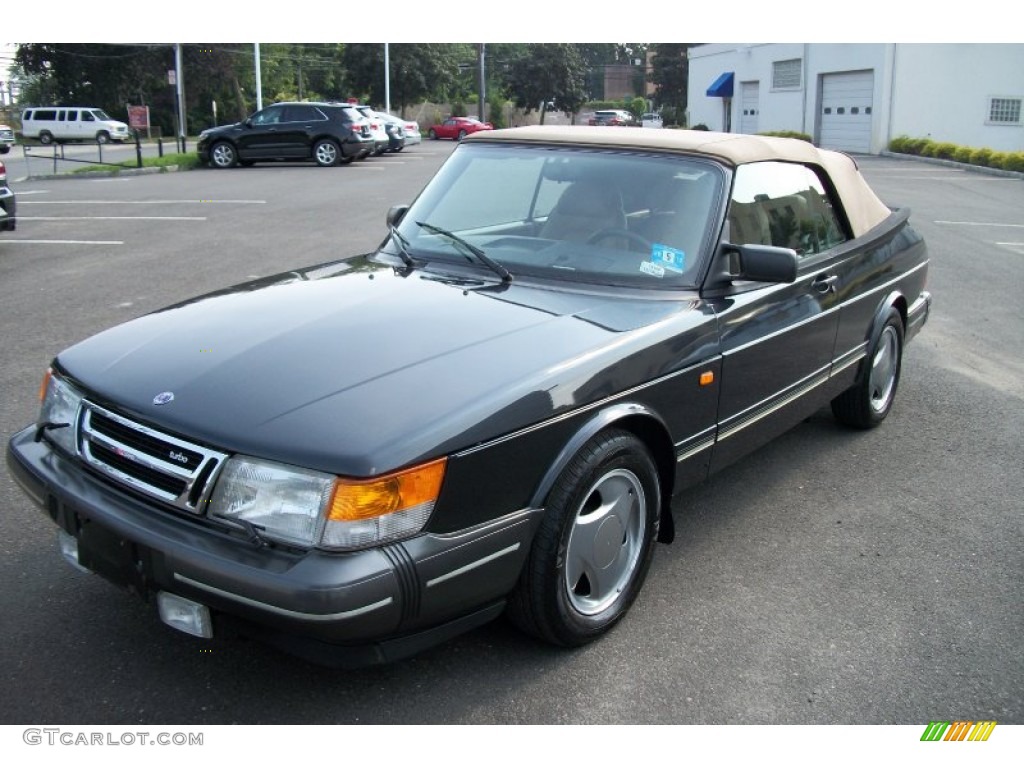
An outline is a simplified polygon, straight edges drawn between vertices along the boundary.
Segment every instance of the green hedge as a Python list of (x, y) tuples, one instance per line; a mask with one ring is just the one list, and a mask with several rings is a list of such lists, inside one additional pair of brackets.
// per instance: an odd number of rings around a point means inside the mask
[(801, 132), (790, 130), (782, 130), (776, 131), (761, 132), (757, 135), (799, 139), (813, 144), (812, 136)]
[(898, 153), (952, 160), (962, 163), (1010, 171), (1024, 172), (1024, 151), (1004, 152), (992, 150), (988, 148), (976, 148), (961, 146), (947, 142), (938, 142), (925, 138), (913, 138), (906, 136), (898, 136), (889, 142), (889, 150)]

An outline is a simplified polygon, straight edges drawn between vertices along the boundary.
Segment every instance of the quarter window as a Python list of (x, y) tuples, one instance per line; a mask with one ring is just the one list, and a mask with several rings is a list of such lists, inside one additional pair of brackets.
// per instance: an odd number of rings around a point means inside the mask
[(728, 238), (734, 244), (760, 244), (791, 248), (804, 257), (823, 252), (845, 241), (847, 237), (829, 195), (816, 172), (810, 167), (795, 163), (759, 162), (739, 166), (735, 175), (728, 219)]
[(797, 89), (801, 87), (802, 83), (802, 59), (792, 59), (773, 62), (772, 79), (772, 89)]

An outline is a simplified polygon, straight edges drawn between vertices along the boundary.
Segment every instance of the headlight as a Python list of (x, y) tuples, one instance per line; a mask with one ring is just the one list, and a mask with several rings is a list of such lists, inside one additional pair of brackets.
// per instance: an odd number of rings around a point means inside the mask
[(248, 457), (233, 457), (225, 466), (211, 499), (210, 515), (251, 524), (268, 537), (294, 544), (339, 549), (354, 549), (372, 546), (419, 532), (428, 520), (439, 492), (446, 463), (443, 459), (386, 476), (367, 480), (354, 480)]
[(37, 424), (44, 432), (48, 440), (71, 454), (78, 453), (75, 438), (81, 402), (83, 397), (76, 389), (50, 370), (48, 370), (44, 378), (40, 391), (42, 405)]

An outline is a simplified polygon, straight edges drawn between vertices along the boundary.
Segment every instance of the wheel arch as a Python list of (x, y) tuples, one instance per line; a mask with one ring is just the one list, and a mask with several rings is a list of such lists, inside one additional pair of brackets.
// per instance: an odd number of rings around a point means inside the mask
[(639, 439), (649, 451), (657, 469), (660, 489), (659, 519), (660, 523), (657, 541), (669, 544), (674, 538), (674, 524), (671, 512), (671, 501), (674, 488), (675, 468), (675, 452), (668, 428), (661, 417), (644, 405), (635, 403), (619, 403), (601, 411), (588, 420), (564, 445), (542, 478), (531, 499), (531, 506), (538, 507), (542, 506), (560, 474), (588, 441), (601, 432), (612, 427), (626, 430)]
[[(866, 341), (870, 347), (871, 341), (877, 337), (885, 323), (891, 309), (895, 308), (899, 313), (904, 330), (906, 332), (908, 312), (908, 303), (902, 291), (893, 290), (881, 301), (876, 309), (866, 337)], [(868, 366), (862, 366), (857, 378), (858, 382), (866, 373)]]

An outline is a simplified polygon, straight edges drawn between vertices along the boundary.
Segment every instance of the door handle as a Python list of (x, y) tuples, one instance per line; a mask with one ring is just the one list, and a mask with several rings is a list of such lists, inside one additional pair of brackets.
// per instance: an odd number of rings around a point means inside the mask
[(825, 294), (836, 291), (836, 284), (839, 279), (838, 275), (823, 275), (816, 278), (811, 284), (814, 289), (821, 294)]

